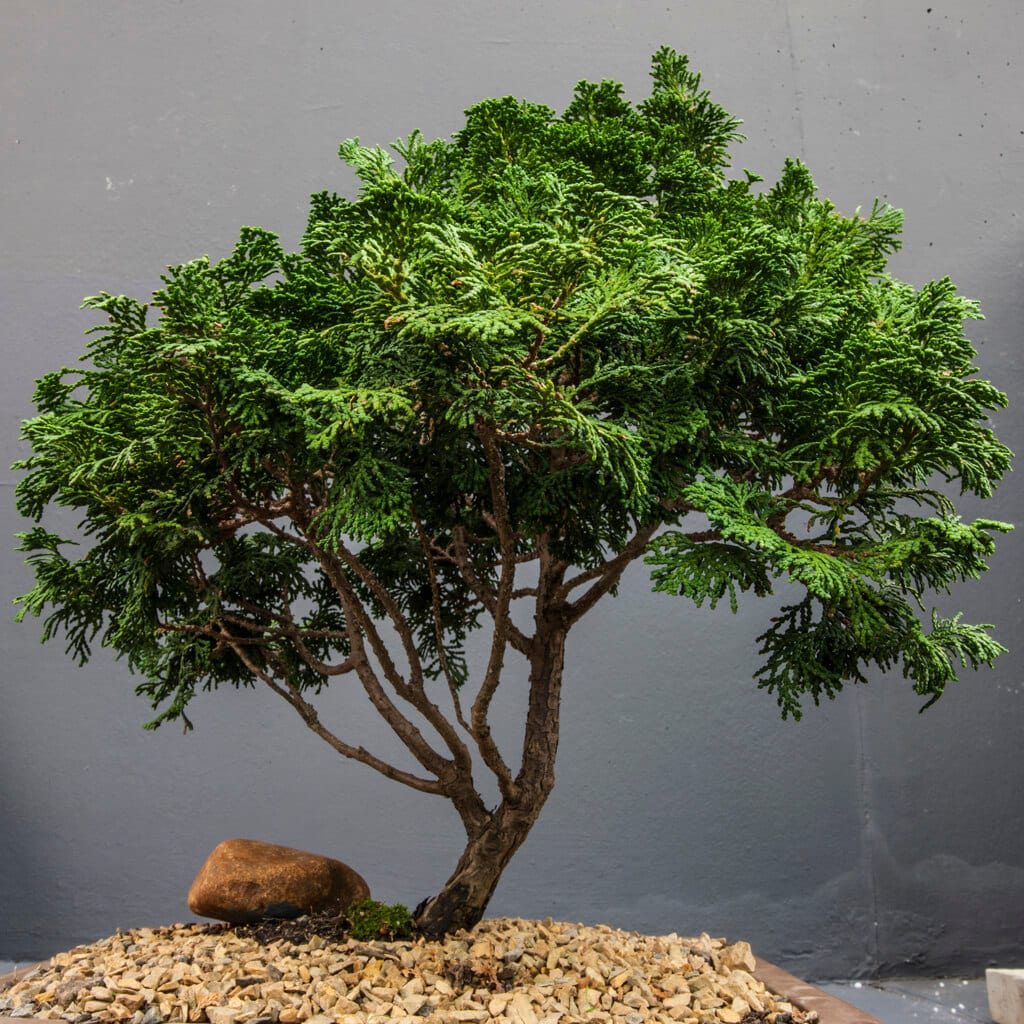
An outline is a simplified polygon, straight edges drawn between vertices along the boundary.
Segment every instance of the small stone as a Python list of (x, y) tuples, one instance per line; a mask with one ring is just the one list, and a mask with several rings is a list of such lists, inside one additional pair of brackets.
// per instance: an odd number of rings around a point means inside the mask
[(140, 980), (143, 988), (155, 990), (161, 984), (166, 980), (168, 973), (164, 968), (158, 967), (144, 974)]
[(506, 993), (495, 995), (491, 998), (488, 1004), (488, 1011), (492, 1017), (498, 1017), (504, 1014), (506, 1008), (511, 999), (511, 995)]
[(687, 1008), (690, 1004), (691, 998), (689, 993), (679, 993), (665, 999), (663, 1004), (666, 1009), (673, 1009), (679, 1007)]
[(418, 995), (424, 993), (424, 980), (420, 977), (413, 977), (401, 987), (400, 994), (406, 997), (414, 995)]
[(756, 960), (748, 942), (738, 942), (722, 949), (719, 955), (721, 965), (733, 969), (742, 969), (748, 972), (756, 970)]
[(744, 970), (735, 969), (720, 984), (720, 991), (737, 999), (747, 1004), (747, 1010), (753, 1010), (759, 1013), (763, 1012), (764, 1006), (759, 996), (760, 983), (751, 975)]
[(369, 898), (369, 887), (360, 875), (340, 861), (287, 847), (243, 839), (231, 839), (221, 843), (212, 851), (193, 882), (188, 895), (188, 904), (193, 913), (234, 923), (244, 923), (271, 917), (297, 917), (304, 913), (333, 909), (343, 913), (354, 903)]
[(208, 1006), (205, 1012), (210, 1024), (234, 1024), (240, 1014), (240, 1010), (234, 1008), (222, 1006)]
[(417, 1015), (423, 1007), (428, 1001), (427, 996), (421, 993), (411, 993), (399, 996), (399, 1003), (408, 1015)]
[(513, 1024), (538, 1024), (537, 1015), (528, 997), (522, 993), (516, 993), (506, 1008), (506, 1015)]

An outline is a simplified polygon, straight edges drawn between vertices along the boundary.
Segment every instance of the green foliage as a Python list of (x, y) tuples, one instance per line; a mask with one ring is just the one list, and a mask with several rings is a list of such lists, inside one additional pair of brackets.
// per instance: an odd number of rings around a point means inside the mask
[[(362, 183), (357, 198), (314, 194), (300, 252), (286, 254), (269, 231), (246, 227), (228, 258), (170, 267), (149, 305), (105, 292), (84, 302), (107, 320), (95, 329), (82, 365), (39, 380), (17, 507), (37, 524), (52, 504), (75, 510), (83, 524), (78, 546), (38, 524), (20, 536), (37, 579), (18, 612), (44, 616), (44, 639), (61, 634), (81, 662), (97, 641), (126, 657), (162, 720), (179, 718), (198, 689), (268, 681), (295, 703), (348, 670), (364, 671), (370, 617), (384, 615), (411, 637), (405, 676), (375, 647), (373, 657), (399, 694), (441, 675), (456, 689), (467, 679), (463, 642), (493, 611), (504, 566), (548, 557), (596, 573), (638, 536), (659, 532), (647, 552), (656, 588), (701, 602), (771, 594), (777, 581), (804, 590), (759, 639), (766, 659), (758, 680), (790, 715), (877, 666), (900, 666), (922, 696), (936, 700), (961, 664), (989, 664), (1002, 648), (982, 628), (920, 614), (923, 594), (981, 574), (1003, 523), (959, 520), (950, 493), (990, 496), (1011, 460), (986, 419), (1006, 398), (977, 374), (962, 325), (980, 314), (945, 278), (918, 289), (885, 276), (886, 258), (899, 246), (900, 212), (882, 204), (846, 217), (818, 195), (807, 167), (787, 160), (777, 185), (758, 191), (758, 177), (727, 178), (728, 150), (740, 123), (711, 99), (685, 57), (665, 48), (654, 55), (651, 96), (634, 107), (615, 82), (580, 82), (566, 113), (505, 96), (476, 104), (453, 139), (427, 142), (416, 132), (389, 153), (348, 140), (339, 149)], [(574, 610), (567, 590), (559, 614)]]
[(371, 899), (367, 899), (352, 905), (346, 913), (350, 924), (350, 935), (360, 941), (368, 941), (379, 940), (394, 941), (411, 938), (415, 933), (415, 924), (406, 906), (401, 904), (387, 905)]

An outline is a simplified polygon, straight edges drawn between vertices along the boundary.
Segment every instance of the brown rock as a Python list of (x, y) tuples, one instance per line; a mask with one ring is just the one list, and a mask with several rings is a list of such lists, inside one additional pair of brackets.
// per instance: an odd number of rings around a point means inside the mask
[(369, 898), (369, 887), (358, 873), (340, 861), (290, 848), (246, 839), (230, 839), (220, 843), (209, 856), (193, 882), (188, 895), (188, 905), (194, 914), (235, 923), (246, 923), (268, 917), (295, 917), (301, 914), (327, 910), (345, 911), (354, 903)]

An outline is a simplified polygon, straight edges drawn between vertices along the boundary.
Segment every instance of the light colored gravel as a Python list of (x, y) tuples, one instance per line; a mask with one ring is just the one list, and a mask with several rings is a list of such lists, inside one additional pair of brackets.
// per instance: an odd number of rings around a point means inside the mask
[(485, 920), (472, 930), (438, 942), (329, 943), (317, 936), (301, 944), (278, 941), (265, 946), (219, 925), (187, 925), (127, 931), (62, 954), (0, 993), (0, 1015), (66, 1020), (74, 1024), (187, 1022), (217, 1024), (422, 1024), (493, 1021), (508, 1024), (575, 1024), (579, 1022), (718, 1024), (804, 1024), (815, 1018), (772, 994), (752, 974), (755, 964), (748, 944), (709, 937), (649, 936), (597, 926), (502, 918)]

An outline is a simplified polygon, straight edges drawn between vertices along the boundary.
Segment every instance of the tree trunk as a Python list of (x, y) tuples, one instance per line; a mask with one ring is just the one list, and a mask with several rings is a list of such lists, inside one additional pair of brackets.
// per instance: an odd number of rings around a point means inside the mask
[(454, 872), (438, 895), (416, 909), (416, 922), (419, 930), (429, 938), (439, 938), (448, 933), (461, 929), (470, 929), (480, 921), (505, 867), (526, 838), (540, 811), (547, 793), (537, 805), (521, 809), (502, 804), (494, 811), (484, 829), (467, 843)]
[(555, 784), (554, 768), (559, 736), (561, 683), (563, 673), (567, 627), (560, 615), (538, 616), (538, 628), (530, 660), (530, 690), (521, 769), (513, 785), (513, 793), (488, 815), (484, 823), (469, 830), (469, 840), (454, 872), (438, 895), (417, 907), (415, 915), (417, 925), (423, 934), (433, 939), (455, 930), (471, 928), (480, 921), (505, 867), (525, 840)]

